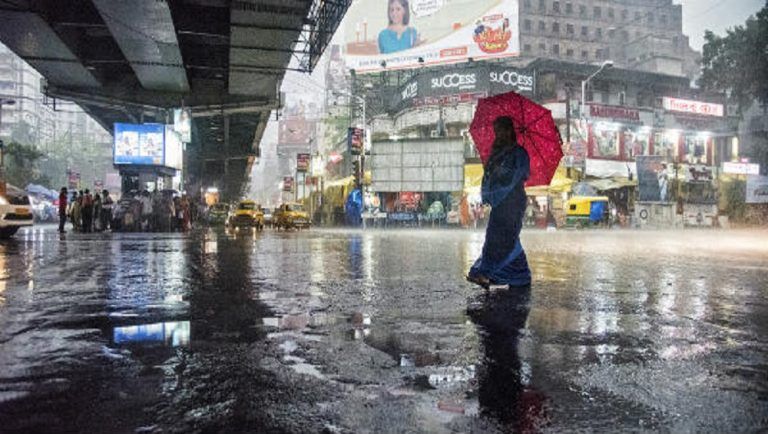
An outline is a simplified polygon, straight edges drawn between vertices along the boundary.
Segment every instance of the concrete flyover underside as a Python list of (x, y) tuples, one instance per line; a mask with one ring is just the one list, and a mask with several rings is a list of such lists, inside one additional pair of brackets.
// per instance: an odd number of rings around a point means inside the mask
[(251, 165), (259, 155), (258, 145), (271, 110), (280, 106), (279, 89), (285, 70), (292, 69), (309, 72), (313, 69), (352, 0), (136, 0), (130, 1), (98, 0), (64, 1), (56, 0), (0, 0), (0, 40), (40, 72), (46, 79), (44, 92), (52, 104), (58, 99), (74, 101), (93, 116), (110, 132), (114, 122), (170, 122), (173, 108), (183, 107), (193, 110), (192, 142), (187, 148), (187, 169), (191, 188), (216, 184), (229, 199), (238, 196), (245, 186)]

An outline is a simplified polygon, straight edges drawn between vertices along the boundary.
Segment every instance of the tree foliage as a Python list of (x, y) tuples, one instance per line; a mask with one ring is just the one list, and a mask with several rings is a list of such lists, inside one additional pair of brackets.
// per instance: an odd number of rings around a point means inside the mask
[(38, 182), (42, 176), (36, 165), (37, 161), (44, 155), (31, 146), (18, 143), (14, 141), (9, 143), (4, 149), (6, 181), (23, 189), (27, 184)]
[(754, 17), (750, 17), (744, 25), (729, 29), (724, 37), (718, 36), (710, 31), (705, 32), (705, 44), (703, 48), (702, 73), (699, 84), (703, 89), (721, 92), (725, 91), (737, 102), (742, 110), (747, 108), (756, 98), (764, 105), (768, 104), (768, 5), (766, 5)]

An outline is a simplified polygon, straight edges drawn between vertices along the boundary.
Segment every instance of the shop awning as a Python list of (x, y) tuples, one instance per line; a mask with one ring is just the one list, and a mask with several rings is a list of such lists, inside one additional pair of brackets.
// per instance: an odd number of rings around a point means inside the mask
[[(539, 186), (526, 188), (526, 194), (532, 196), (545, 196), (551, 193), (561, 193), (570, 191), (574, 181), (567, 177), (567, 169), (563, 167), (559, 167), (555, 173), (552, 180), (548, 186)], [(483, 174), (483, 169), (482, 164), (466, 164), (464, 167), (464, 191), (469, 194), (475, 193), (479, 195)]]

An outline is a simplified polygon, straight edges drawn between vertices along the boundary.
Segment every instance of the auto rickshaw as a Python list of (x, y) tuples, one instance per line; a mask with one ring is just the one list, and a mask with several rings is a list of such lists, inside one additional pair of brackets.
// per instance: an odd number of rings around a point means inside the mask
[(609, 217), (608, 197), (602, 196), (576, 196), (568, 200), (566, 204), (566, 226), (579, 228), (599, 225), (608, 221)]

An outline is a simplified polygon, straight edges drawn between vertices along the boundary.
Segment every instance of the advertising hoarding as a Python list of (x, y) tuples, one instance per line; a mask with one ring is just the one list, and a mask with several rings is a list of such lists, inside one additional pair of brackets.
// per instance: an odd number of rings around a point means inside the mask
[(71, 171), (68, 170), (67, 175), (68, 184), (68, 188), (71, 190), (78, 189), (80, 185), (81, 179), (81, 175), (79, 172), (75, 172)]
[(362, 72), (370, 72), (386, 69), (395, 69), (465, 61), (469, 59), (499, 58), (519, 55), (519, 5), (517, 0), (357, 0), (350, 7), (345, 18), (345, 49), (347, 68)]
[(172, 125), (167, 125), (165, 132), (165, 147), (164, 166), (178, 170), (182, 170), (183, 162), (183, 147), (181, 135), (178, 133)]
[(285, 176), (287, 177), (283, 177), (283, 191), (286, 192), (292, 192), (293, 190), (294, 182), (294, 178), (291, 176)]
[(527, 96), (531, 96), (534, 88), (534, 76), (532, 71), (522, 70), (516, 68), (484, 65), (474, 65), (452, 68), (443, 70), (422, 72), (401, 86), (391, 102), (393, 111), (400, 110), (408, 107), (430, 105), (455, 103), (476, 100), (483, 97), (514, 91)]
[(636, 159), (639, 196), (638, 201), (654, 201), (652, 202), (667, 201), (669, 198), (669, 182), (668, 169), (663, 156), (637, 156)]
[(113, 162), (117, 165), (163, 165), (164, 161), (164, 151), (163, 146), (165, 127), (163, 124), (134, 124), (114, 123), (114, 133)]
[(310, 153), (298, 153), (296, 161), (297, 161), (297, 166), (296, 168), (297, 172), (306, 172), (309, 170), (310, 158)]
[(351, 155), (360, 155), (362, 151), (363, 145), (363, 129), (359, 128), (350, 127), (348, 130), (347, 140), (348, 144), (348, 149)]
[(308, 146), (311, 140), (315, 135), (317, 121), (313, 120), (309, 120), (302, 117), (297, 117), (293, 119), (280, 119), (278, 126), (278, 145), (301, 145)]
[(191, 111), (188, 109), (174, 109), (173, 114), (174, 119), (173, 130), (180, 134), (181, 141), (185, 143), (191, 143)]
[(768, 176), (752, 175), (747, 176), (746, 189), (746, 203), (768, 203)]

